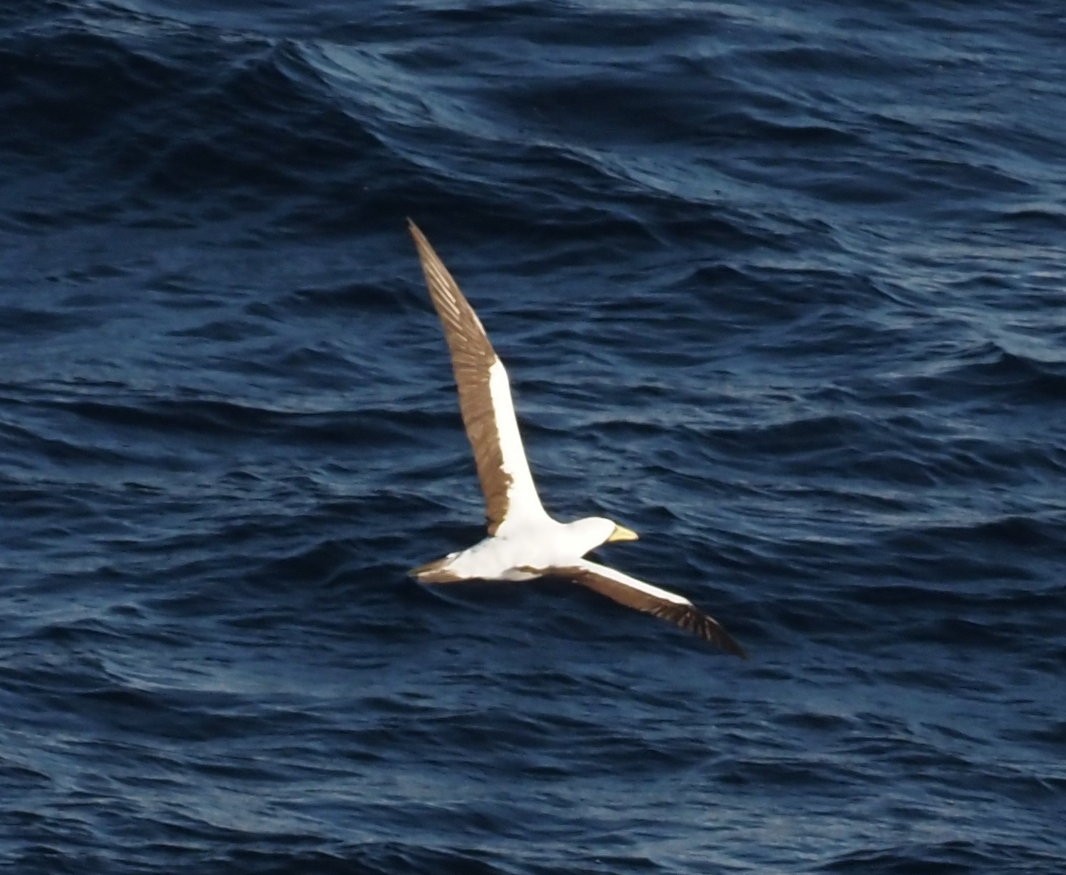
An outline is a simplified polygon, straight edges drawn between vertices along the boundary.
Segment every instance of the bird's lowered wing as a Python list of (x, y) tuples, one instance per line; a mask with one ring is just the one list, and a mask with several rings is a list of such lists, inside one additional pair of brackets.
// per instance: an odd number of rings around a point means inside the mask
[(747, 656), (742, 647), (728, 634), (720, 623), (697, 608), (694, 604), (684, 597), (639, 580), (609, 567), (585, 560), (570, 565), (537, 569), (543, 575), (569, 579), (593, 590), (621, 604), (671, 622), (728, 652), (743, 658)]

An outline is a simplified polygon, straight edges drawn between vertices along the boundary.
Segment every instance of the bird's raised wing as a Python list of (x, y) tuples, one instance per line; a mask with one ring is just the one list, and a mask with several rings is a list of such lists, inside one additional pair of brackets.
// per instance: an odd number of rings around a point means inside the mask
[(485, 501), (489, 534), (495, 534), (510, 522), (538, 520), (546, 517), (532, 478), (515, 415), (507, 373), (476, 314), (447, 269), (419, 228), (408, 219), (409, 228), (416, 246), (432, 301), (442, 323), (450, 352), (462, 418), (473, 453)]
[(589, 588), (623, 605), (669, 621), (732, 654), (746, 658), (746, 653), (715, 619), (704, 613), (684, 597), (639, 580), (609, 567), (585, 560), (581, 560), (571, 565), (537, 569), (543, 575), (566, 578)]

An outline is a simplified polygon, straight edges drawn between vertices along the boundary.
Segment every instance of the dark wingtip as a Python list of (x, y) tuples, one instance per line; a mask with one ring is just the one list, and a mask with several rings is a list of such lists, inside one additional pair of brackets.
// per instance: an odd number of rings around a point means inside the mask
[(725, 651), (744, 660), (748, 660), (749, 656), (742, 646), (738, 644), (734, 639), (728, 638), (724, 646)]
[(435, 255), (427, 237), (412, 219), (408, 216), (407, 221), (408, 230), (412, 238), (421, 257), (423, 258), (428, 254)]
[(702, 636), (725, 652), (745, 660), (749, 658), (747, 653), (744, 649), (725, 629), (720, 623), (708, 617), (707, 619), (713, 624), (700, 631), (705, 632)]
[(745, 659), (749, 658), (747, 652), (729, 633), (721, 623), (689, 602), (682, 606), (673, 605), (663, 606), (651, 611), (655, 615), (673, 622), (683, 629), (694, 634), (702, 640), (724, 652)]

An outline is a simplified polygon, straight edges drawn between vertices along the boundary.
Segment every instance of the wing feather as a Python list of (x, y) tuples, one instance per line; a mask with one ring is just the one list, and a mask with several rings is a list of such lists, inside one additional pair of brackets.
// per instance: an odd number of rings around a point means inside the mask
[(566, 578), (589, 588), (623, 605), (668, 621), (732, 654), (746, 658), (746, 653), (718, 621), (701, 611), (686, 598), (651, 585), (611, 568), (584, 559), (573, 565), (538, 569), (541, 574)]
[(538, 496), (525, 453), (514, 410), (508, 376), (479, 319), (454, 279), (419, 228), (408, 219), (409, 229), (416, 246), (432, 301), (442, 323), (450, 352), (462, 418), (472, 450), (485, 502), (489, 534), (497, 534), (500, 526), (513, 519), (532, 519), (546, 516)]

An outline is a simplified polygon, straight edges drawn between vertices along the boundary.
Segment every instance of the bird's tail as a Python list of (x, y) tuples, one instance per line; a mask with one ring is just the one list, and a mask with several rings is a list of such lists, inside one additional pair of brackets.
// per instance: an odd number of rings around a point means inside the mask
[(449, 555), (409, 570), (408, 575), (423, 583), (449, 583), (463, 580), (463, 578), (446, 569), (454, 556)]

